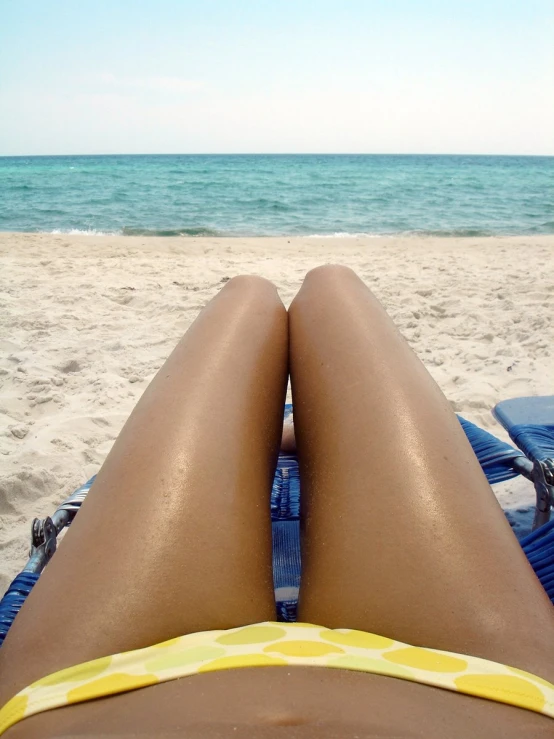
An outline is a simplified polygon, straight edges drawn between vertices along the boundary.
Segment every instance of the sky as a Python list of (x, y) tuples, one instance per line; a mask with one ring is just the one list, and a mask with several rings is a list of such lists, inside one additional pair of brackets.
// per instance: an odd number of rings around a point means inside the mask
[(0, 0), (0, 155), (154, 153), (440, 153), (554, 155), (554, 0), (196, 0)]

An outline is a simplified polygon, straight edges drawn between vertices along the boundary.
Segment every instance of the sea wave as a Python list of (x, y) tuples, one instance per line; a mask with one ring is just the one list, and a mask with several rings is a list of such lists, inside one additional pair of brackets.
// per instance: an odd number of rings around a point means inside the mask
[(46, 232), (53, 234), (79, 235), (96, 236), (113, 236), (117, 235), (136, 236), (151, 236), (164, 237), (189, 236), (220, 237), (230, 235), (216, 230), (204, 227), (169, 228), (165, 229), (153, 229), (133, 227), (124, 227), (120, 230), (104, 231), (93, 228), (85, 229), (76, 228), (56, 229)]
[(97, 236), (106, 236), (117, 235), (117, 232), (113, 231), (103, 231), (95, 229), (83, 229), (73, 228), (71, 229), (54, 229), (47, 233), (56, 234), (76, 235)]
[[(383, 237), (390, 236), (390, 234), (377, 233), (363, 232), (333, 232), (335, 233), (319, 234), (308, 234), (306, 238), (378, 238)], [(297, 236), (300, 234), (294, 234)]]
[(468, 227), (464, 228), (442, 229), (418, 229), (406, 231), (401, 235), (429, 236), (440, 237), (482, 237), (495, 236), (494, 232), (490, 230)]
[(469, 228), (439, 229), (411, 229), (402, 231), (386, 232), (338, 232), (322, 234), (309, 234), (306, 238), (391, 238), (401, 236), (405, 237), (414, 236), (443, 237), (484, 237), (493, 236), (496, 234), (489, 230), (467, 227)]
[(216, 237), (226, 235), (221, 232), (210, 228), (200, 226), (198, 227), (190, 227), (159, 229), (154, 229), (130, 227), (125, 227), (121, 230), (123, 235), (140, 236), (154, 236), (163, 237), (186, 236), (209, 236)]
[[(54, 229), (46, 233), (57, 234), (95, 236), (113, 236), (117, 235), (155, 237), (223, 237), (286, 237), (317, 239), (348, 238), (352, 239), (361, 238), (369, 239), (403, 237), (434, 237), (449, 238), (488, 237), (496, 235), (494, 232), (482, 229), (470, 228), (446, 229), (418, 229), (393, 232), (341, 232), (304, 234), (297, 231), (293, 233), (279, 232), (267, 232), (261, 233), (220, 231), (203, 226), (175, 228), (153, 229), (127, 226), (120, 230), (105, 231), (92, 228), (88, 229), (71, 228), (65, 229)], [(544, 233), (543, 228), (529, 230), (530, 233)]]

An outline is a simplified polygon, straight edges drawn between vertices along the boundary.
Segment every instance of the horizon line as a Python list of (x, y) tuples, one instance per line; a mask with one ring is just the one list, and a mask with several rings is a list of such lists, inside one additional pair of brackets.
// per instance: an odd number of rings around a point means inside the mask
[(444, 152), (435, 152), (431, 153), (425, 152), (166, 152), (120, 152), (118, 153), (76, 153), (54, 154), (0, 154), (0, 159), (9, 158), (71, 157), (116, 157), (127, 156), (131, 157), (156, 156), (162, 157), (179, 156), (282, 156), (407, 156), (419, 157), (428, 156), (445, 157), (449, 156), (484, 157), (505, 157), (554, 158), (554, 154), (482, 153)]

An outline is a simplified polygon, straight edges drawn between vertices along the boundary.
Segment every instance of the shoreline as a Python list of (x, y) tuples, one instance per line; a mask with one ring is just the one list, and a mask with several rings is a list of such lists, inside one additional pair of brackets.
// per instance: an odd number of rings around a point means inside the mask
[[(276, 235), (256, 236), (172, 235), (105, 233), (85, 233), (0, 231), (0, 252), (13, 247), (15, 242), (21, 240), (25, 243), (43, 243), (50, 240), (54, 246), (63, 242), (72, 241), (76, 244), (88, 244), (97, 248), (116, 241), (129, 246), (152, 245), (156, 244), (163, 245), (188, 247), (194, 244), (207, 246), (222, 245), (227, 241), (231, 245), (255, 246), (261, 242), (267, 246), (274, 246), (284, 249), (287, 244), (326, 247), (331, 246), (358, 247), (363, 244), (373, 249), (380, 246), (396, 246), (411, 249), (415, 246), (448, 248), (454, 246), (477, 248), (499, 248), (512, 246), (525, 247), (554, 247), (554, 234), (539, 234), (467, 236), (422, 234), (414, 233), (393, 235), (345, 234)], [(319, 246), (317, 240), (323, 242)]]
[(194, 234), (184, 233), (157, 233), (153, 231), (144, 233), (105, 232), (93, 230), (72, 229), (68, 231), (57, 230), (49, 231), (0, 231), (0, 245), (6, 237), (61, 237), (65, 238), (106, 239), (120, 238), (129, 239), (149, 239), (210, 240), (250, 241), (259, 240), (317, 240), (315, 239), (354, 241), (366, 240), (370, 241), (381, 240), (386, 243), (393, 241), (422, 241), (443, 240), (449, 242), (456, 240), (467, 242), (484, 240), (489, 242), (493, 240), (510, 241), (523, 239), (533, 241), (554, 239), (554, 233), (522, 234), (466, 234), (431, 232), (402, 232), (390, 234), (372, 233), (358, 233), (338, 232), (331, 234), (307, 234), (303, 235), (293, 234), (248, 235), (203, 233)]
[[(352, 267), (379, 298), (458, 413), (507, 441), (507, 436), (489, 413), (496, 403), (509, 397), (552, 394), (554, 375), (554, 236), (470, 237), (181, 237), (111, 236), (2, 232), (0, 236), (0, 553), (0, 593), (26, 562), (31, 519), (51, 514), (61, 500), (97, 472), (123, 424), (144, 389), (196, 315), (229, 277), (254, 272), (274, 281), (286, 306), (291, 302), (307, 270), (330, 261)], [(534, 498), (533, 486), (521, 477), (493, 488), (519, 534), (529, 526)]]

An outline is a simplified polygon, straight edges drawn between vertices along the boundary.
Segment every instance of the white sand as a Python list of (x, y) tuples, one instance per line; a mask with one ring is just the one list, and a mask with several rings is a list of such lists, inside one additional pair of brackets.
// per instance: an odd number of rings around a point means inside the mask
[[(112, 443), (139, 396), (201, 307), (219, 290), (224, 279), (242, 273), (256, 273), (274, 280), (288, 305), (307, 270), (321, 263), (336, 262), (352, 266), (377, 294), (452, 403), (456, 411), (507, 439), (489, 412), (496, 402), (513, 396), (552, 394), (554, 375), (554, 236), (480, 239), (382, 238), (309, 238), (245, 239), (107, 237), (56, 235), (0, 234), (0, 594), (26, 561), (31, 519), (52, 513), (58, 503), (99, 469)], [(535, 501), (532, 486), (521, 478), (495, 488), (504, 509), (528, 509)], [(529, 514), (515, 514), (520, 529), (529, 523)]]

